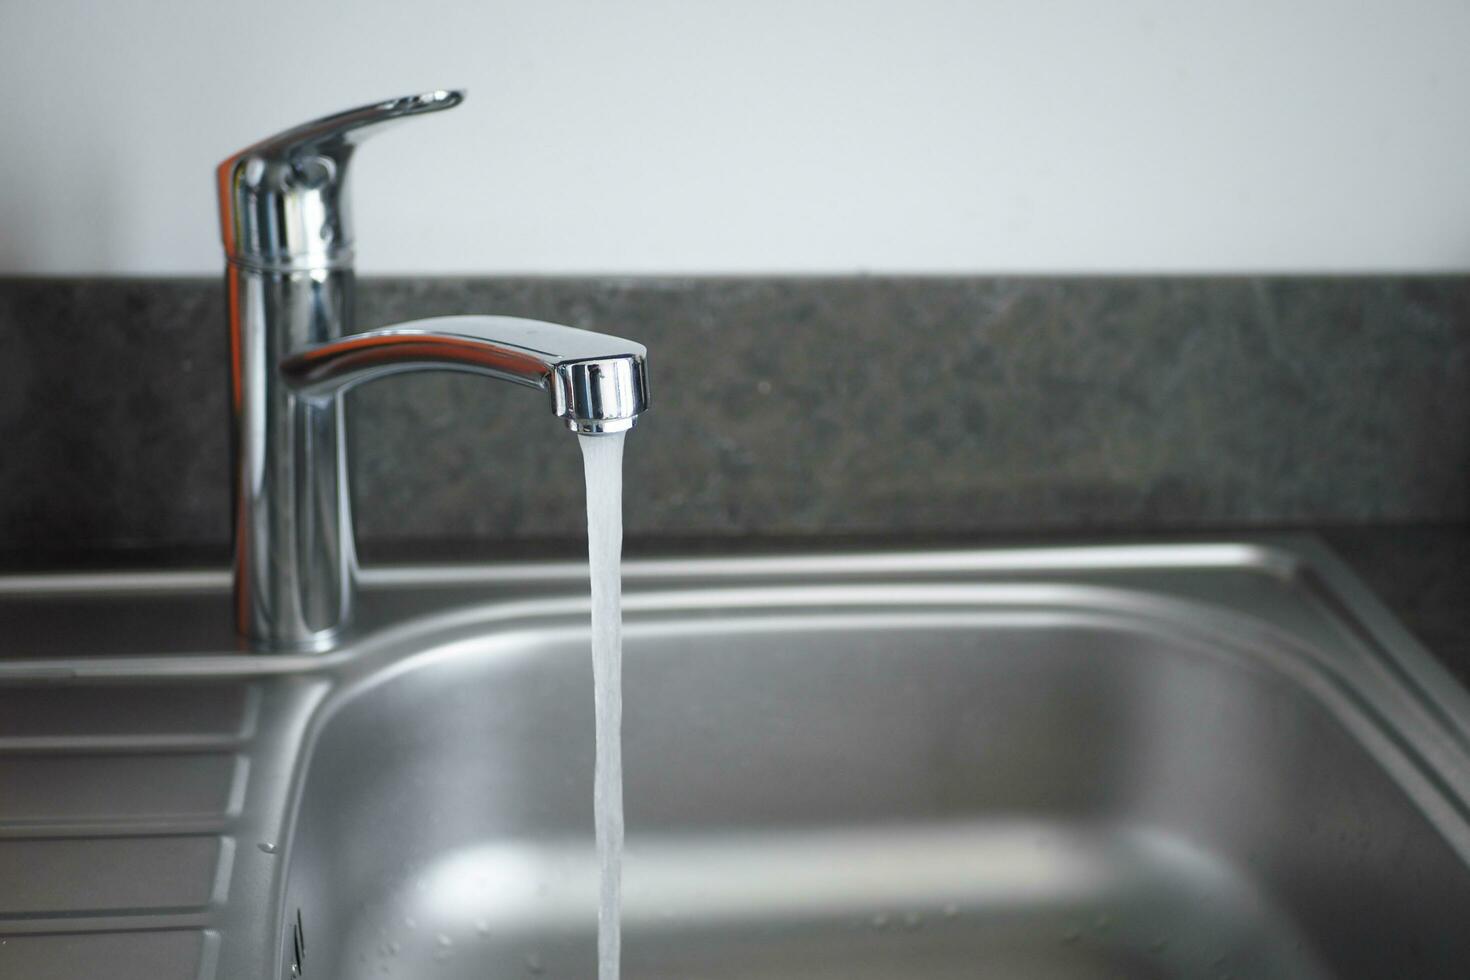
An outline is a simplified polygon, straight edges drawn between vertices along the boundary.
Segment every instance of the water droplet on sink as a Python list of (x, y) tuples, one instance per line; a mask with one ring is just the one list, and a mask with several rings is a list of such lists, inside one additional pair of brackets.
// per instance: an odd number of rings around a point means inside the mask
[(277, 845), (272, 842), (262, 841), (257, 844), (258, 849), (267, 854), (275, 854), (277, 851)]
[(1063, 936), (1063, 941), (1069, 944), (1077, 942), (1080, 938), (1080, 930), (1073, 928), (1066, 931)]
[(906, 929), (910, 931), (916, 931), (922, 928), (923, 924), (922, 918), (918, 912), (909, 912), (904, 917), (904, 924)]
[(952, 919), (956, 917), (959, 911), (958, 906), (954, 903), (947, 903), (942, 910), (944, 917), (948, 919)]
[(475, 923), (475, 930), (478, 935), (483, 936), (488, 936), (490, 932), (490, 927), (488, 921), (481, 919)]
[(889, 923), (889, 918), (886, 913), (880, 912), (872, 916), (870, 921), (872, 926), (876, 929), (881, 930), (886, 929)]
[(453, 941), (451, 937), (443, 933), (439, 933), (436, 937), (436, 941), (437, 945), (443, 948), (452, 947)]
[(1167, 939), (1162, 938), (1158, 938), (1151, 943), (1149, 948), (1151, 952), (1158, 953), (1163, 951), (1167, 946)]
[(416, 930), (417, 924), (414, 918), (410, 917), (405, 917), (403, 921), (406, 928), (410, 930)]
[(525, 959), (527, 970), (534, 975), (541, 975), (544, 971), (544, 967), (538, 953), (533, 952), (527, 955)]

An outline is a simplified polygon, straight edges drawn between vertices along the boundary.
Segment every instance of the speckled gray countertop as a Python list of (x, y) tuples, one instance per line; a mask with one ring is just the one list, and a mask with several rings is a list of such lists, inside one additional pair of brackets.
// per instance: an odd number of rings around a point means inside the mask
[[(370, 279), (360, 284), (360, 326), (459, 312), (505, 313), (564, 322), (642, 340), (651, 350), (652, 408), (629, 441), (629, 534), (712, 538), (1024, 534), (1464, 522), (1470, 513), (1470, 278), (1376, 277), (522, 278)], [(17, 475), (0, 481), (0, 551), (36, 554), (86, 550), (225, 546), (229, 531), (226, 339), (222, 288), (217, 280), (0, 280), (0, 471)], [(356, 518), (363, 541), (478, 541), (493, 556), (502, 542), (576, 536), (583, 523), (580, 454), (554, 427), (543, 400), (459, 374), (430, 373), (363, 388), (350, 404)]]
[[(654, 350), (653, 408), (628, 445), (630, 554), (978, 546), (1036, 540), (1223, 538), (1266, 531), (1318, 529), (1467, 685), (1470, 678), (1470, 386), (1470, 277), (1460, 276), (1219, 277), (387, 278), (361, 282), (360, 326), (469, 310), (545, 318), (637, 338)], [(0, 569), (224, 565), (228, 531), (225, 323), (221, 284), (214, 279), (0, 279)], [(352, 405), (355, 516), (368, 562), (435, 556), (471, 561), (577, 554), (584, 523), (579, 455), (536, 399), (506, 397), (475, 379), (439, 373), (363, 390)]]

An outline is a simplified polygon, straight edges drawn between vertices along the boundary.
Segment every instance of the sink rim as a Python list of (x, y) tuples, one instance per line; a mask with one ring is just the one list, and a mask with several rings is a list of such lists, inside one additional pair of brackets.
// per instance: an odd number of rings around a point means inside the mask
[[(1000, 584), (1019, 575), (1055, 585), (1058, 575), (1071, 573), (1064, 581), (1079, 585), (1078, 576), (1147, 575), (1154, 579), (1119, 592), (1119, 598), (1157, 598), (1159, 578), (1179, 573), (1245, 573), (1275, 583), (1340, 627), (1306, 637), (1285, 629), (1331, 665), (1345, 656), (1326, 647), (1344, 646), (1401, 691), (1463, 755), (1470, 756), (1470, 694), (1397, 619), (1342, 560), (1316, 535), (1278, 534), (1171, 543), (1052, 545), (1013, 548), (635, 559), (623, 562), (625, 610), (635, 616), (653, 604), (684, 605), (693, 591), (748, 600), (776, 579), (781, 590), (880, 584), (890, 593), (894, 576), (945, 577), (919, 586)], [(561, 561), (455, 565), (395, 565), (362, 570), (365, 597), (401, 596), (424, 602), (425, 610), (397, 622), (374, 622), (335, 651), (323, 654), (259, 654), (205, 646), (193, 651), (150, 656), (77, 655), (73, 652), (0, 662), (0, 682), (148, 678), (264, 678), (287, 673), (335, 677), (356, 673), (374, 653), (414, 635), (432, 639), (438, 620), (476, 618), (485, 626), (522, 617), (586, 613), (586, 563)], [(229, 595), (230, 577), (223, 569), (0, 575), (0, 602), (68, 604), (142, 597), (161, 599)], [(1255, 610), (1235, 610), (1257, 623), (1268, 622)], [(1211, 599), (1204, 604), (1213, 609), (1230, 608), (1229, 603)], [(1382, 677), (1354, 679), (1381, 685)], [(656, 589), (658, 583), (677, 583), (676, 588)], [(515, 595), (508, 586), (528, 586)]]
[[(1274, 584), (1288, 597), (1317, 611), (1328, 623), (1312, 635), (1212, 596), (1195, 608), (1193, 615), (1232, 610), (1252, 625), (1285, 627), (1275, 641), (1301, 648), (1336, 672), (1352, 660), (1352, 683), (1395, 694), (1429, 738), (1428, 754), (1464, 767), (1470, 759), (1470, 694), (1321, 539), (1311, 534), (1264, 534), (1196, 541), (1090, 544), (942, 550), (632, 559), (623, 563), (625, 612), (633, 619), (653, 609), (736, 608), (768, 600), (773, 590), (819, 598), (822, 590), (873, 586), (865, 601), (887, 605), (907, 588), (911, 607), (921, 595), (980, 586), (1026, 588), (1088, 585), (1087, 577), (1145, 576), (1143, 581), (1114, 591), (1113, 600), (1134, 611), (1159, 611), (1160, 583), (1174, 575), (1246, 574)], [(320, 676), (336, 686), (375, 663), (405, 655), (404, 645), (439, 646), (446, 628), (510, 629), (517, 620), (587, 614), (586, 562), (555, 561), (456, 565), (393, 565), (362, 570), (365, 602), (398, 596), (425, 607), (395, 621), (363, 616), (367, 627), (337, 650), (323, 654), (260, 654), (217, 648), (149, 656), (78, 655), (73, 653), (0, 661), (0, 682), (154, 679), (250, 679), (295, 674)], [(0, 601), (57, 605), (142, 598), (165, 600), (229, 595), (230, 575), (222, 569), (0, 575)], [(1017, 586), (1015, 576), (1037, 581)], [(1470, 800), (1470, 779), (1460, 795)]]

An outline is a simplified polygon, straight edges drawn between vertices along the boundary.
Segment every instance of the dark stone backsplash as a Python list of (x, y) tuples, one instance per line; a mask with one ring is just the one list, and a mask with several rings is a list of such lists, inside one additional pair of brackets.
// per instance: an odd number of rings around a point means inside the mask
[[(557, 320), (637, 338), (650, 347), (653, 409), (628, 439), (626, 520), (630, 536), (882, 534), (1465, 520), (1470, 514), (1470, 280), (1462, 277), (1271, 278), (514, 278), (366, 279), (358, 303), (363, 328), (411, 317), (463, 312), (503, 313)], [(0, 551), (31, 554), (223, 545), (228, 533), (225, 343), (221, 286), (208, 280), (0, 279)], [(437, 374), (395, 379), (352, 394), (358, 526), (369, 542), (571, 538), (582, 533), (580, 454), (537, 395), (469, 377)]]

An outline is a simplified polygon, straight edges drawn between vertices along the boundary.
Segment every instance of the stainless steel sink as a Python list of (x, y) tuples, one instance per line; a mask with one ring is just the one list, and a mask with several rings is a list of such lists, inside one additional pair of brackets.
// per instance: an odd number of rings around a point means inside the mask
[[(1459, 977), (1470, 968), (1469, 700), (1331, 556), (1310, 540), (1285, 543), (635, 563), (628, 569), (625, 736), (627, 820), (625, 975), (635, 978), (1120, 977)], [(576, 566), (379, 572), (368, 588), (385, 621), (423, 612), (326, 657), (170, 656), (7, 662), (12, 685), (70, 670), (61, 689), (84, 699), (99, 686), (172, 705), (176, 686), (240, 692), (249, 717), (233, 751), (249, 770), (233, 810), (194, 832), (134, 815), (131, 833), (228, 840), (223, 884), (191, 906), (129, 910), (65, 909), (73, 932), (200, 933), (176, 974), (230, 977), (592, 977), (595, 963), (595, 865), (591, 848), (592, 687)], [(199, 580), (172, 584), (180, 614), (220, 600)], [(13, 901), (0, 910), (0, 932), (33, 939), (43, 915), (20, 920)], [(117, 838), (118, 827), (72, 818), (67, 842)], [(179, 757), (135, 733), (134, 762)], [(55, 586), (53, 613), (86, 599)]]

